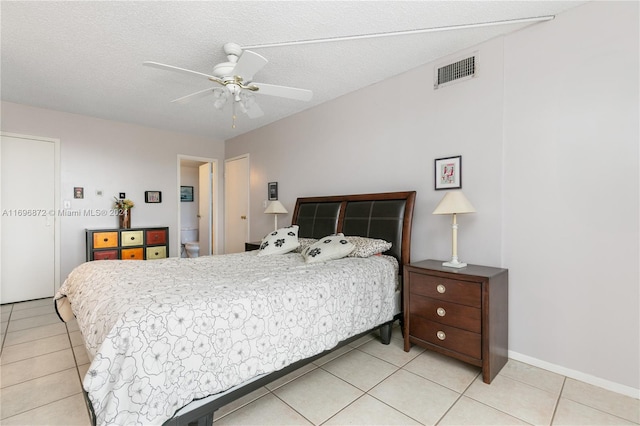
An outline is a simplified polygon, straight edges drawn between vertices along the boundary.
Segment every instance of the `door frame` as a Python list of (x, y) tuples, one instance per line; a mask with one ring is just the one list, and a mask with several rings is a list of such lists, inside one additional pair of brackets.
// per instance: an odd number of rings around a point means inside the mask
[[(59, 213), (61, 210), (61, 191), (60, 187), (61, 183), (60, 154), (60, 139), (6, 132), (0, 131), (0, 136), (34, 140), (46, 142), (50, 142), (54, 144), (54, 212), (48, 215), (54, 220), (54, 294), (57, 292), (61, 285), (60, 271), (61, 259), (61, 234), (60, 217)], [(0, 192), (0, 206), (2, 206), (1, 191)], [(0, 221), (0, 234), (2, 233), (1, 226), (2, 226)], [(0, 246), (0, 260), (2, 257)]]
[(214, 158), (178, 154), (177, 159), (177, 209), (177, 229), (175, 241), (178, 257), (181, 257), (181, 203), (180, 198), (181, 160), (187, 160), (196, 161), (204, 163), (211, 163), (214, 172), (211, 177), (212, 181), (213, 197), (212, 201), (215, 207), (212, 212), (213, 216), (212, 221), (212, 226), (214, 230), (214, 241), (212, 241), (212, 252), (217, 253), (221, 253), (220, 244), (220, 192), (219, 186), (220, 182), (218, 164), (218, 159)]

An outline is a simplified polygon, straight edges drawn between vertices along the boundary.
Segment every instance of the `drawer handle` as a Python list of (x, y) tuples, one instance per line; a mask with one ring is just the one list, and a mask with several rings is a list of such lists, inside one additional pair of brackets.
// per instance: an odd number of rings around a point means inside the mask
[(104, 242), (108, 242), (108, 238), (104, 238), (103, 240)]
[(158, 256), (159, 254), (159, 252), (155, 252), (155, 255)]
[(439, 284), (436, 289), (437, 289), (437, 292), (441, 294), (445, 293), (446, 289), (445, 285)]
[(131, 236), (133, 237), (130, 237), (131, 242), (132, 241), (135, 240), (135, 237)]
[(446, 339), (446, 335), (445, 332), (441, 331), (438, 331), (437, 334), (437, 338), (440, 340), (444, 340)]
[(438, 310), (436, 311), (438, 316), (443, 317), (446, 315), (446, 310), (444, 308), (440, 307), (436, 309)]

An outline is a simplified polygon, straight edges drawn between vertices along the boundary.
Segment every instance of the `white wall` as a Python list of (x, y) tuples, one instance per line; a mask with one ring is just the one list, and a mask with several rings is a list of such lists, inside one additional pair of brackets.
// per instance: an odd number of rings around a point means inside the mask
[(479, 54), (477, 78), (434, 91), (432, 63), (226, 142), (227, 159), (248, 152), (251, 156), (251, 240), (259, 239), (270, 230), (271, 218), (261, 212), (268, 181), (279, 181), (279, 198), (290, 212), (298, 196), (408, 190), (418, 190), (413, 232), (412, 260), (450, 257), (450, 218), (430, 215), (444, 193), (433, 189), (433, 159), (462, 154), (463, 190), (478, 212), (459, 217), (459, 254), (462, 261), (510, 268), (510, 347), (512, 356), (637, 397), (640, 384), (638, 264), (640, 253), (638, 246), (638, 3), (596, 2), (577, 7), (550, 21), (476, 47)]
[[(154, 226), (170, 226), (170, 256), (178, 256), (176, 243), (179, 239), (178, 208), (178, 183), (177, 155), (181, 154), (224, 159), (224, 143), (192, 135), (176, 133), (134, 125), (38, 108), (13, 103), (1, 102), (2, 131), (37, 136), (56, 138), (61, 140), (61, 200), (71, 200), (71, 210), (112, 209), (113, 197), (124, 191), (136, 204), (132, 212), (132, 227)], [(113, 228), (118, 226), (117, 217), (61, 217), (61, 283), (74, 267), (85, 261), (85, 228)], [(162, 204), (145, 204), (144, 192), (148, 190), (162, 190)], [(85, 199), (73, 199), (73, 189), (76, 185), (84, 188)], [(96, 195), (98, 188), (104, 192), (101, 198)], [(223, 180), (220, 173), (218, 180)]]
[(504, 263), (510, 267), (512, 313), (510, 343), (513, 350), (525, 355), (638, 389), (640, 385), (640, 290), (638, 270), (639, 252), (639, 127), (638, 2), (616, 3), (596, 2), (566, 12), (551, 22), (505, 38), (505, 186)]

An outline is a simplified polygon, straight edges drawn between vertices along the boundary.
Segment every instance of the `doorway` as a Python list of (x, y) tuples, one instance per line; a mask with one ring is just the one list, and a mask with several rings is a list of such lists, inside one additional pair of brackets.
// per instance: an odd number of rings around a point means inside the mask
[(53, 296), (60, 283), (60, 226), (59, 222), (60, 176), (60, 140), (5, 133), (1, 133), (0, 151), (1, 175), (0, 207), (2, 214), (0, 227), (2, 234), (0, 249), (0, 303), (10, 303)]
[[(199, 256), (212, 255), (220, 252), (218, 234), (218, 198), (217, 159), (178, 155), (178, 237), (178, 251), (180, 257), (187, 257), (186, 242), (198, 242)], [(184, 197), (185, 192), (191, 196)]]
[(235, 253), (245, 251), (245, 243), (249, 241), (249, 222), (250, 174), (249, 153), (241, 156), (236, 157), (225, 160), (225, 253)]

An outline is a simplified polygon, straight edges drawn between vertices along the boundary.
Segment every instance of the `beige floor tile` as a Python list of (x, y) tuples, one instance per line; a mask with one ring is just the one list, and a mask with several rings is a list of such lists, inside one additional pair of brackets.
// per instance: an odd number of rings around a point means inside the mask
[(596, 409), (565, 398), (560, 398), (552, 424), (555, 425), (595, 426), (614, 425), (637, 425), (637, 423), (630, 422), (619, 417), (600, 411)]
[(293, 381), (277, 389), (273, 393), (311, 422), (315, 424), (319, 424), (325, 421), (350, 404), (362, 395), (362, 391), (327, 372), (321, 369), (316, 369)]
[(552, 393), (558, 396), (563, 386), (565, 377), (561, 375), (524, 363), (510, 359), (500, 372), (499, 374), (528, 384), (538, 388)]
[(90, 359), (86, 350), (84, 346), (75, 346), (74, 345), (73, 350), (77, 365), (81, 365), (85, 364), (90, 363)]
[(636, 423), (640, 423), (640, 400), (636, 399), (576, 380), (567, 378), (562, 392), (563, 397), (614, 415)]
[(13, 304), (3, 304), (5, 305), (0, 305), (0, 315), (10, 314), (12, 312), (13, 308)]
[(421, 423), (429, 425), (435, 424), (459, 398), (460, 394), (405, 370), (399, 370), (371, 390), (368, 394)]
[(4, 388), (54, 373), (76, 367), (75, 361), (71, 348), (47, 354), (8, 364), (3, 365), (0, 371), (1, 383), (1, 387)]
[(313, 365), (320, 366), (354, 349), (354, 346), (346, 345), (329, 353), (314, 361), (313, 360)]
[(311, 423), (278, 398), (271, 394), (268, 394), (247, 405), (244, 407), (218, 419), (214, 418), (214, 425), (218, 426), (231, 425), (311, 425)]
[(82, 392), (78, 378), (76, 368), (70, 369), (4, 388), (0, 391), (0, 405), (2, 408), (0, 414), (0, 419), (8, 418), (71, 396)]
[(352, 342), (347, 345), (353, 348), (357, 347), (374, 340), (378, 340), (377, 336), (372, 333), (370, 333)]
[(438, 426), (478, 426), (482, 425), (493, 426), (503, 425), (507, 426), (516, 425), (529, 425), (527, 423), (500, 411), (469, 398), (462, 396), (438, 424)]
[(1, 420), (4, 426), (23, 426), (27, 425), (34, 426), (44, 425), (51, 426), (88, 426), (91, 424), (84, 400), (83, 394), (77, 394), (58, 401), (36, 408), (25, 413)]
[(77, 331), (79, 330), (79, 326), (76, 319), (73, 320), (66, 323), (68, 331), (70, 332)]
[(11, 314), (11, 321), (22, 319), (44, 315), (54, 314), (57, 315), (54, 308), (53, 301), (49, 305), (45, 306), (41, 306), (25, 309), (17, 310)]
[(42, 299), (33, 300), (31, 301), (21, 302), (13, 304), (13, 312), (20, 310), (34, 308), (44, 306), (53, 306), (53, 298), (44, 298)]
[(23, 319), (11, 320), (8, 327), (7, 332), (9, 333), (47, 325), (61, 323), (59, 317), (54, 313), (52, 314), (40, 315), (38, 316), (25, 318)]
[(309, 363), (276, 380), (273, 381), (265, 386), (267, 389), (272, 391), (286, 384), (307, 373), (319, 367), (312, 363)]
[(378, 341), (372, 341), (358, 347), (358, 349), (369, 354), (400, 367), (403, 366), (424, 351), (424, 349), (415, 345), (412, 346), (409, 352), (405, 352), (403, 346), (403, 342), (397, 339), (391, 339), (390, 345), (385, 345)]
[(81, 382), (87, 373), (91, 364), (87, 363), (88, 364), (78, 365), (78, 374), (80, 378)]
[(84, 346), (84, 340), (81, 332), (79, 331), (72, 331), (74, 332), (69, 332), (69, 335), (72, 346)]
[(61, 334), (41, 339), (7, 347), (3, 349), (0, 359), (0, 363), (2, 365), (50, 353), (59, 351), (70, 347), (69, 337), (65, 334)]
[(367, 391), (399, 369), (394, 365), (368, 354), (357, 349), (354, 349), (348, 353), (322, 366), (322, 368), (364, 391)]
[(59, 323), (13, 332), (8, 332), (5, 337), (4, 347), (32, 341), (44, 338), (67, 333), (65, 325), (60, 322)]
[(471, 398), (517, 418), (533, 424), (550, 424), (558, 397), (551, 393), (504, 376), (499, 375), (488, 385), (483, 383), (481, 377), (477, 378), (464, 394)]
[(269, 390), (264, 387), (258, 389), (228, 404), (222, 407), (215, 412), (215, 419), (220, 418), (248, 404), (269, 393)]
[(425, 351), (405, 365), (404, 369), (440, 384), (459, 393), (463, 393), (466, 388), (471, 384), (481, 371), (480, 368), (467, 364), (455, 359), (430, 351)]
[(3, 310), (0, 314), (0, 322), (8, 322), (11, 316), (11, 310)]
[(322, 425), (331, 425), (335, 426), (342, 425), (403, 425), (420, 425), (420, 423), (374, 398), (366, 394), (348, 406)]

